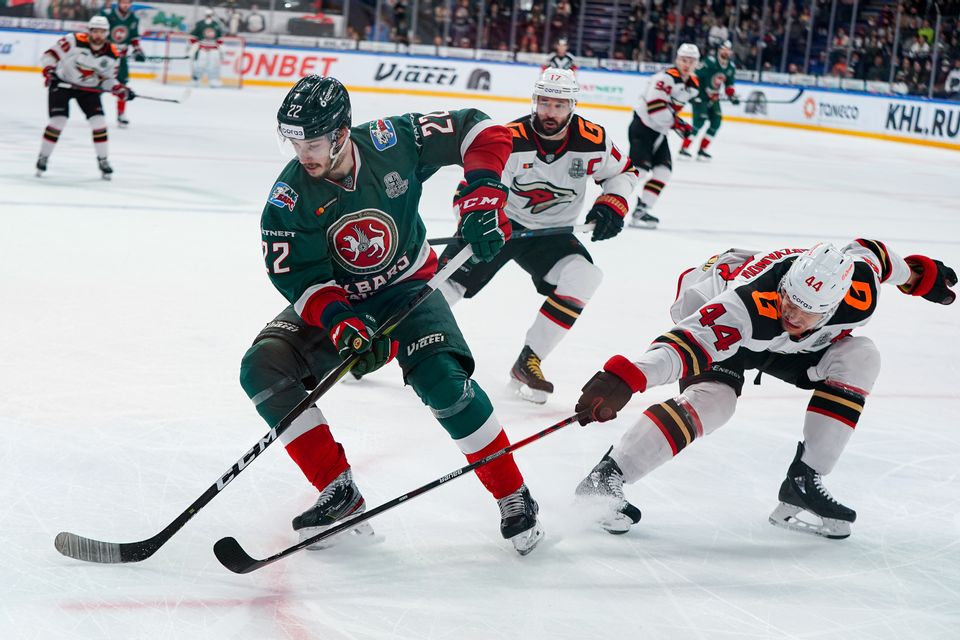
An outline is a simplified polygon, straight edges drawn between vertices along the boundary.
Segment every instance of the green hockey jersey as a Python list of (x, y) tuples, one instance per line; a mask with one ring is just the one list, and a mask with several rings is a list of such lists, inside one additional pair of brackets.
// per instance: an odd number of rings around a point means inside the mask
[(704, 102), (717, 99), (724, 93), (725, 87), (733, 87), (735, 82), (736, 68), (732, 60), (728, 60), (724, 67), (714, 55), (706, 57), (696, 71), (700, 86), (700, 99)]
[[(436, 271), (437, 257), (425, 239), (425, 228), (419, 210), (423, 182), (444, 165), (463, 165), (465, 150), (488, 128), (497, 126), (485, 114), (472, 108), (458, 111), (400, 115), (366, 123), (350, 129), (352, 144), (341, 153), (353, 153), (354, 171), (341, 183), (311, 178), (296, 159), (288, 163), (271, 189), (261, 219), (263, 253), (270, 280), (308, 323), (324, 326), (323, 310), (334, 300), (362, 300), (394, 284), (413, 278), (427, 279)], [(510, 133), (501, 127), (505, 141)]]
[(216, 46), (218, 40), (222, 37), (223, 33), (221, 24), (217, 19), (199, 20), (190, 35), (196, 39), (203, 46), (211, 47)]
[(110, 26), (109, 35), (109, 41), (115, 45), (122, 56), (126, 54), (127, 46), (139, 47), (139, 19), (132, 9), (125, 14), (121, 14), (115, 5), (109, 11), (105, 11), (101, 14), (106, 17)]

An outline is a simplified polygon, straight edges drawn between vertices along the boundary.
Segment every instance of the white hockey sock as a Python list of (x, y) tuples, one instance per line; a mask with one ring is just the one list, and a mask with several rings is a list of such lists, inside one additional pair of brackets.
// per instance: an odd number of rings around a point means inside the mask
[(569, 329), (560, 325), (541, 312), (527, 332), (524, 344), (529, 347), (543, 360), (551, 353), (567, 333)]
[(43, 135), (41, 146), (40, 155), (45, 156), (50, 156), (67, 122), (66, 116), (53, 116), (50, 119)]
[(653, 167), (650, 179), (645, 183), (640, 197), (642, 202), (647, 206), (648, 210), (653, 208), (672, 173), (671, 169), (661, 165)]
[(91, 117), (88, 121), (92, 131), (92, 135), (96, 154), (98, 158), (106, 158), (108, 155), (108, 139), (106, 119), (103, 115), (96, 115)]
[(545, 359), (554, 349), (572, 327), (599, 286), (603, 278), (602, 271), (583, 256), (576, 254), (563, 257), (544, 275), (544, 281), (555, 286), (542, 305), (534, 322), (526, 334), (525, 342), (541, 359)]

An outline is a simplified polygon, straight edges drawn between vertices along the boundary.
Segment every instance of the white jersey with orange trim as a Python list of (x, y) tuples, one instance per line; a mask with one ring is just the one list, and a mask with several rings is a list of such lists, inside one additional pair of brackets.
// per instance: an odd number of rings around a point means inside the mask
[(686, 103), (699, 93), (699, 81), (694, 73), (684, 81), (679, 70), (675, 67), (671, 67), (652, 76), (642, 99), (634, 111), (645, 126), (661, 133), (668, 133), (675, 125), (675, 114), (681, 110)]
[(55, 45), (44, 52), (41, 60), (44, 67), (56, 65), (56, 74), (62, 81), (82, 87), (102, 89), (109, 92), (117, 83), (118, 52), (112, 44), (105, 42), (99, 49), (93, 50), (87, 33), (78, 33), (67, 35), (59, 39)]
[(534, 132), (530, 116), (521, 117), (507, 125), (513, 135), (513, 148), (502, 175), (502, 181), (510, 191), (505, 211), (510, 219), (531, 229), (573, 225), (582, 213), (588, 180), (592, 180), (601, 186), (604, 200), (623, 215), (628, 211), (628, 201), (639, 180), (639, 175), (626, 154), (620, 151), (601, 126), (574, 114), (568, 128), (567, 138), (553, 152), (547, 152), (540, 137)]
[(841, 250), (855, 259), (853, 282), (844, 300), (825, 324), (799, 338), (793, 338), (782, 328), (780, 320), (780, 282), (792, 263), (805, 249), (787, 248), (765, 253), (755, 253), (733, 249), (683, 273), (678, 284), (678, 297), (670, 312), (677, 326), (655, 339), (648, 351), (635, 362), (646, 377), (648, 387), (665, 384), (706, 371), (711, 365), (731, 357), (741, 349), (759, 353), (793, 354), (823, 350), (868, 322), (876, 308), (880, 283), (903, 284), (909, 279), (911, 271), (906, 262), (879, 241), (858, 239)]

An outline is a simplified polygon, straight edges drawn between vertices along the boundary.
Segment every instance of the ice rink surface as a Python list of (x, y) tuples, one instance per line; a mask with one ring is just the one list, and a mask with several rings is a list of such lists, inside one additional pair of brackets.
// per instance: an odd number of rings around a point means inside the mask
[[(258, 214), (283, 163), (272, 130), (283, 89), (194, 90), (183, 105), (131, 102), (129, 130), (114, 129), (114, 99), (107, 103), (114, 181), (99, 180), (88, 127), (77, 107), (42, 179), (32, 176), (47, 109), (40, 75), (0, 75), (4, 104), (0, 127), (0, 213), (3, 266), (0, 347), (0, 638), (301, 639), (633, 638), (950, 639), (960, 638), (960, 307), (941, 307), (886, 287), (877, 315), (860, 333), (874, 338), (885, 358), (882, 373), (853, 439), (826, 486), (859, 514), (850, 539), (831, 541), (774, 528), (766, 522), (799, 437), (808, 394), (769, 377), (746, 388), (733, 421), (626, 491), (643, 512), (643, 521), (626, 536), (613, 537), (592, 526), (572, 504), (572, 489), (647, 406), (676, 394), (676, 387), (655, 388), (636, 398), (615, 423), (566, 428), (517, 452), (517, 459), (540, 506), (547, 537), (533, 554), (521, 558), (499, 536), (497, 506), (474, 477), (460, 479), (374, 519), (375, 543), (301, 553), (245, 577), (227, 572), (211, 554), (216, 539), (233, 534), (254, 556), (265, 557), (295, 542), (289, 521), (317, 497), (279, 445), (273, 446), (154, 556), (138, 565), (92, 565), (60, 557), (52, 542), (61, 529), (118, 543), (151, 537), (182, 511), (267, 431), (238, 384), (239, 360), (255, 334), (286, 304), (265, 278), (259, 247)], [(730, 247), (769, 249), (864, 237), (880, 239), (902, 255), (923, 253), (960, 267), (960, 155), (948, 150), (726, 122), (716, 140), (713, 164), (679, 163), (656, 210), (664, 223), (656, 232), (627, 229), (614, 240), (588, 245), (606, 280), (570, 335), (543, 366), (558, 391), (544, 407), (525, 403), (507, 391), (507, 374), (541, 302), (524, 273), (511, 265), (477, 298), (454, 310), (477, 358), (477, 375), (515, 441), (570, 414), (583, 383), (614, 353), (638, 355), (669, 323), (678, 272)], [(463, 457), (391, 365), (362, 384), (340, 384), (320, 402), (371, 506), (379, 504), (465, 464)], [(391, 114), (468, 106), (454, 99), (353, 93), (354, 123)], [(449, 202), (459, 171), (448, 167), (427, 183), (422, 211), (432, 236), (453, 233)], [(624, 144), (629, 113), (582, 109)], [(526, 103), (475, 102), (499, 122), (525, 114)], [(182, 90), (139, 81), (137, 91), (178, 98)]]

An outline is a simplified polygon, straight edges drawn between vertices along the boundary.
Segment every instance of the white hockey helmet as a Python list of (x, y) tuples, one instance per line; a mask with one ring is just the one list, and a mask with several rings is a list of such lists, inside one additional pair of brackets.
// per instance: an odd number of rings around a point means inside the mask
[(839, 305), (846, 295), (852, 282), (855, 263), (854, 259), (829, 243), (819, 243), (797, 257), (781, 281), (780, 288), (789, 301), (807, 313), (824, 314), (824, 318), (820, 324), (826, 321)]
[(686, 57), (694, 59), (695, 61), (699, 61), (700, 57), (700, 52), (698, 47), (692, 43), (682, 43), (677, 51), (677, 58)]
[(101, 15), (91, 17), (87, 24), (87, 28), (88, 32), (93, 29), (101, 29), (109, 31), (110, 27), (109, 23), (106, 17)]

